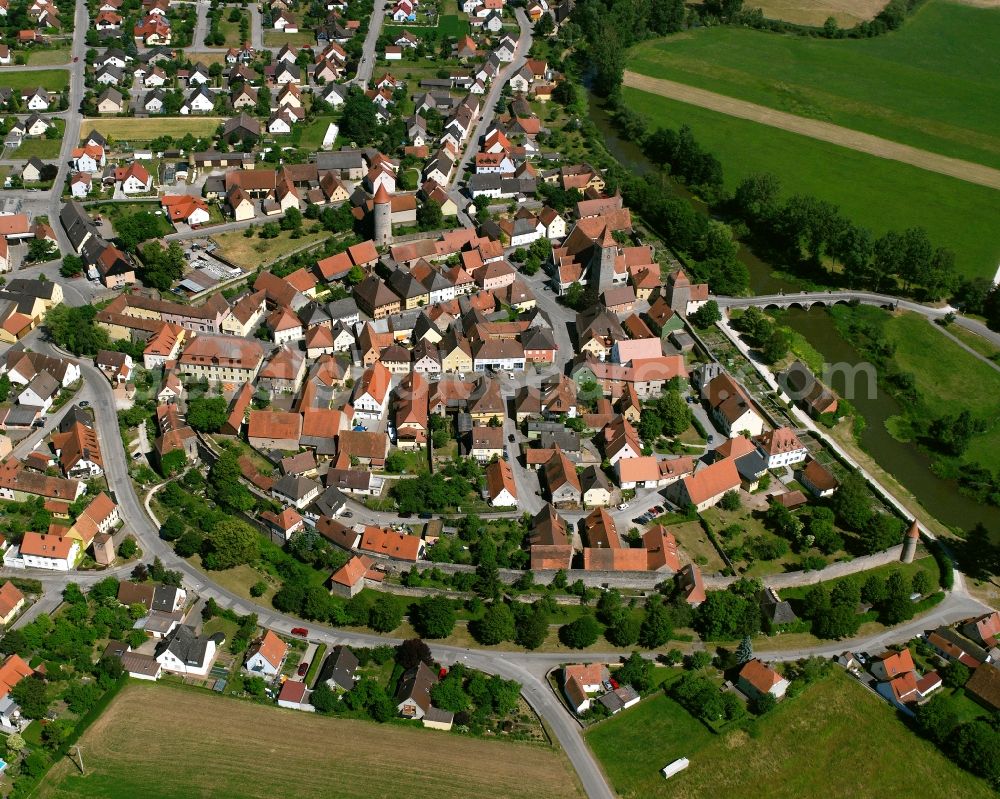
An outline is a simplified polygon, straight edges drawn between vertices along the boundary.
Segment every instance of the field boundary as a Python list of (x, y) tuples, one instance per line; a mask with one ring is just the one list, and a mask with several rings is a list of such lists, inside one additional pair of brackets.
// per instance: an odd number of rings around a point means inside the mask
[(811, 119), (670, 80), (652, 77), (626, 70), (623, 81), (625, 86), (734, 117), (754, 122), (886, 159), (896, 161), (971, 183), (1000, 190), (1000, 170), (983, 165), (934, 153), (870, 134), (827, 122)]

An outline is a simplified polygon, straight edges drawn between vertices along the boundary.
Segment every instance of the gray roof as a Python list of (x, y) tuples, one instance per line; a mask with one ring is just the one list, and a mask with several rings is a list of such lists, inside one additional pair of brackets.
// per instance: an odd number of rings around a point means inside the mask
[(339, 320), (351, 318), (359, 314), (359, 310), (356, 302), (353, 297), (347, 297), (327, 304), (327, 312), (331, 320)]
[[(332, 517), (337, 515), (346, 505), (346, 499), (342, 493), (334, 486), (328, 486), (320, 496), (315, 501), (315, 505), (322, 515)], [(335, 440), (331, 437), (322, 441), (323, 444), (329, 443), (329, 447), (322, 446), (317, 446), (317, 452), (320, 454), (332, 454), (335, 450)], [(324, 449), (329, 449), (329, 452), (323, 452)]]
[(298, 500), (305, 496), (311, 491), (322, 486), (318, 483), (308, 478), (296, 475), (285, 475), (275, 483), (273, 490), (285, 496)]
[(331, 152), (319, 152), (315, 154), (315, 162), (319, 170), (330, 170), (334, 169), (339, 170), (364, 168), (365, 163), (363, 153), (359, 150), (343, 150)]
[(207, 655), (207, 646), (210, 639), (206, 637), (199, 637), (193, 628), (188, 625), (179, 625), (169, 636), (158, 643), (155, 650), (155, 656), (158, 657), (168, 650), (186, 665), (199, 667), (204, 665)]
[(178, 590), (176, 587), (164, 585), (157, 585), (154, 591), (152, 606), (153, 610), (169, 613), (173, 612)]
[(359, 660), (347, 646), (339, 645), (334, 647), (324, 663), (319, 676), (319, 682), (327, 682), (331, 688), (338, 687), (344, 690), (349, 690), (355, 686), (355, 674), (359, 665)]

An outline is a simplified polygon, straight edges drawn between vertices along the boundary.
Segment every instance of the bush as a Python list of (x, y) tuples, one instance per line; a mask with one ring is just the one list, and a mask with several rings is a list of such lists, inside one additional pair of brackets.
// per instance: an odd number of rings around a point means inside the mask
[(249, 590), (251, 596), (256, 598), (262, 596), (266, 592), (267, 588), (267, 583), (263, 581), (258, 581), (251, 586)]

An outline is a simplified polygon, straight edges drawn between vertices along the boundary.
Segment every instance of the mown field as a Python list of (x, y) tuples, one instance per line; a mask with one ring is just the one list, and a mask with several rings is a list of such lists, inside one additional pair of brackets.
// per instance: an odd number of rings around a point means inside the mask
[[(907, 729), (889, 706), (839, 670), (808, 688), (801, 696), (784, 702), (758, 722), (755, 735), (739, 729), (716, 737), (672, 700), (662, 694), (593, 727), (585, 736), (618, 793), (626, 799), (726, 797), (730, 799), (834, 797), (906, 796), (939, 799), (995, 796), (986, 783), (956, 767), (930, 744)], [(668, 763), (686, 755), (692, 765), (667, 781), (658, 771)]]
[(1000, 9), (975, 8), (941, 0), (930, 0), (897, 32), (870, 39), (831, 40), (770, 33), (733, 27), (710, 28), (642, 43), (629, 53), (628, 70), (677, 81), (802, 116), (823, 120), (942, 154), (1000, 168), (1000, 72), (995, 49), (1000, 32)]
[(88, 772), (84, 777), (69, 759), (56, 764), (35, 796), (39, 799), (131, 799), (142, 796), (151, 799), (231, 799), (335, 796), (341, 799), (406, 796), (412, 799), (486, 798), (565, 799), (580, 797), (575, 776), (563, 755), (540, 746), (493, 742), (416, 728), (325, 717), (217, 697), (209, 693), (156, 685), (130, 684), (80, 740)]
[(1000, 239), (996, 235), (996, 220), (1000, 218), (1000, 192), (914, 167), (866, 154), (626, 87), (622, 92), (626, 103), (647, 118), (651, 126), (690, 126), (700, 144), (722, 161), (727, 189), (732, 190), (744, 176), (757, 172), (771, 172), (779, 178), (785, 194), (804, 193), (835, 203), (848, 218), (880, 235), (884, 230), (923, 226), (936, 246), (946, 246), (956, 253), (956, 269), (963, 275), (993, 278), (1000, 260)]
[(849, 27), (861, 21), (872, 19), (886, 4), (880, 0), (766, 0), (755, 5), (761, 8), (765, 17), (799, 24), (821, 26), (828, 17), (834, 17), (842, 27)]
[(211, 137), (225, 118), (221, 117), (207, 117), (193, 116), (195, 117), (99, 118), (84, 118), (81, 123), (81, 136), (87, 136), (91, 130), (95, 129), (103, 136), (112, 138), (117, 141), (150, 141), (158, 137), (167, 135), (179, 139), (190, 133), (196, 137)]
[(65, 69), (58, 69), (27, 71), (19, 71), (17, 66), (0, 68), (0, 86), (5, 86), (18, 90), (28, 88), (36, 88), (40, 86), (49, 91), (61, 91), (68, 87), (69, 79), (69, 72)]
[(895, 344), (895, 360), (901, 369), (913, 374), (918, 392), (928, 413), (933, 417), (957, 413), (966, 409), (991, 427), (985, 433), (974, 438), (964, 456), (963, 460), (976, 461), (994, 469), (1000, 464), (1000, 372), (964, 350), (937, 330), (925, 319), (917, 314), (905, 313), (888, 319), (885, 328), (886, 339)]

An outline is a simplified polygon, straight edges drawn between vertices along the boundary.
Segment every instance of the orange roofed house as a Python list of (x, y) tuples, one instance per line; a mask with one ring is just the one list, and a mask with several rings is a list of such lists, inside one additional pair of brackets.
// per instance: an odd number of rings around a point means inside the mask
[(266, 677), (274, 677), (279, 673), (288, 653), (289, 646), (271, 630), (267, 630), (264, 635), (252, 644), (248, 650), (244, 667), (249, 673)]
[(11, 654), (0, 666), (0, 726), (7, 731), (19, 731), (30, 723), (30, 719), (23, 718), (19, 706), (10, 697), (10, 691), (22, 680), (34, 674), (34, 669), (17, 654)]
[(369, 525), (364, 527), (358, 547), (362, 551), (394, 559), (415, 562), (422, 557), (425, 549), (425, 543), (421, 538), (392, 530)]
[(330, 593), (349, 598), (358, 594), (369, 582), (378, 583), (383, 579), (383, 572), (373, 569), (373, 559), (365, 555), (351, 557), (345, 565), (331, 575)]

